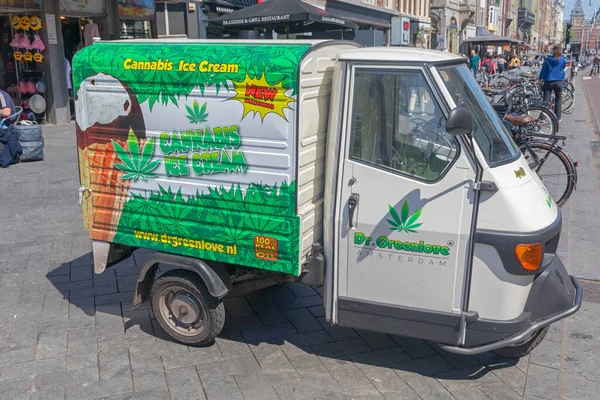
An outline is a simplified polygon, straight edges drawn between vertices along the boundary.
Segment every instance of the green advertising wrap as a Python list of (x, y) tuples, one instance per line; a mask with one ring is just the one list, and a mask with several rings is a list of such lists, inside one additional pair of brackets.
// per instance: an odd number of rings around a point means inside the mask
[(296, 173), (296, 97), (300, 60), (311, 46), (305, 43), (291, 44), (234, 44), (198, 42), (176, 43), (129, 42), (121, 43), (100, 42), (79, 51), (73, 62), (73, 77), (76, 97), (77, 137), (81, 185), (90, 190), (83, 197), (84, 220), (92, 239), (295, 275), (299, 274), (300, 219), (297, 214)]

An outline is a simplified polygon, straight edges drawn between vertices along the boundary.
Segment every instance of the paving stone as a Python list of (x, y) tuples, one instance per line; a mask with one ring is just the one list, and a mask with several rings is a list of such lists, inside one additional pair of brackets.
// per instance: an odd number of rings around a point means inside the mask
[(410, 355), (411, 358), (416, 359), (429, 357), (438, 354), (431, 346), (429, 346), (426, 342), (422, 340), (406, 337), (390, 335), (391, 338)]
[(242, 395), (245, 400), (280, 400), (272, 387), (264, 387), (253, 390), (242, 391)]
[(16, 364), (14, 364), (8, 368), (7, 367), (3, 368), (0, 379), (4, 380), (9, 379), (14, 379), (57, 371), (62, 371), (66, 370), (66, 358), (62, 357), (52, 358), (29, 361)]
[(483, 384), (496, 382), (500, 380), (484, 366), (474, 366), (461, 369), (457, 369), (440, 373), (435, 375), (438, 380), (448, 391), (452, 392), (456, 390), (462, 389)]
[(343, 367), (330, 370), (331, 375), (334, 377), (344, 391), (348, 391), (363, 388), (373, 388), (373, 385), (369, 379), (353, 364), (348, 365)]
[(558, 396), (559, 380), (559, 371), (554, 369), (533, 364), (530, 364), (528, 371), (527, 381), (525, 389), (525, 394), (528, 394), (549, 399), (553, 399)]
[(183, 367), (185, 368), (170, 369), (165, 371), (168, 385), (171, 397), (171, 400), (205, 400), (204, 390), (201, 383), (196, 370), (194, 367)]
[(312, 348), (317, 355), (325, 357), (336, 357), (355, 354), (360, 353), (371, 351), (370, 347), (361, 339), (352, 339), (333, 343), (329, 343), (320, 345), (312, 346)]
[(356, 330), (356, 332), (373, 350), (377, 350), (382, 349), (393, 347), (397, 347), (396, 343), (387, 335), (382, 333), (360, 330)]
[(32, 378), (18, 378), (20, 379), (15, 379), (0, 381), (0, 393), (1, 399), (12, 400), (26, 400), (30, 399), (30, 390), (32, 386)]
[(69, 371), (61, 371), (45, 373), (45, 374), (36, 375), (34, 379), (34, 391), (44, 391), (48, 390), (55, 393), (55, 389), (64, 389), (65, 386), (72, 384), (86, 385), (99, 381), (98, 369), (94, 367), (91, 368), (87, 368)]
[(224, 304), (227, 311), (228, 311), (232, 318), (237, 318), (253, 316), (255, 315), (254, 311), (250, 305), (244, 297), (237, 297), (235, 298), (225, 299)]
[(233, 377), (229, 376), (225, 376), (203, 380), (203, 384), (205, 391), (208, 400), (227, 400), (242, 399), (241, 393)]
[(66, 387), (56, 387), (54, 388), (50, 388), (32, 391), (30, 395), (30, 400), (64, 400), (66, 393)]
[(253, 355), (248, 345), (244, 340), (243, 335), (239, 332), (222, 335), (216, 339), (216, 343), (221, 353), (224, 358), (238, 358)]
[(202, 364), (195, 366), (203, 383), (208, 379), (232, 375), (250, 373), (256, 372), (260, 370), (260, 366), (254, 357), (245, 357), (237, 359), (232, 359)]
[(326, 369), (319, 357), (312, 353), (312, 350), (308, 349), (308, 351), (301, 348), (296, 348), (294, 351), (292, 346), (287, 347), (282, 347), (282, 349), (296, 370), (301, 371), (321, 371)]
[(133, 297), (134, 293), (133, 291), (129, 292), (121, 292), (113, 294), (102, 295), (96, 296), (96, 305), (101, 305), (118, 303), (126, 301), (130, 301)]
[(162, 359), (165, 369), (172, 369), (203, 364), (210, 364), (224, 360), (218, 346), (214, 345), (212, 346), (202, 347), (198, 348), (193, 351), (184, 351), (176, 353), (167, 353), (162, 356)]
[(453, 370), (454, 368), (446, 361), (440, 355), (402, 362), (393, 366), (394, 371), (401, 377), (404, 379), (405, 376), (423, 375), (426, 376), (431, 377), (439, 373)]
[(132, 393), (122, 394), (100, 398), (99, 400), (158, 400), (169, 399), (169, 392), (166, 388), (156, 390), (144, 391)]
[(118, 290), (116, 285), (112, 285), (110, 286), (103, 286), (84, 289), (75, 290), (71, 290), (69, 296), (70, 300), (91, 296), (101, 296), (105, 295), (116, 294)]
[(253, 329), (258, 328), (263, 328), (264, 326), (261, 320), (256, 316), (249, 316), (251, 317), (233, 318), (226, 319), (224, 328), (222, 332), (227, 333)]
[(392, 348), (370, 351), (362, 353), (350, 355), (350, 359), (355, 362), (358, 367), (362, 369), (369, 368), (373, 366), (383, 366), (381, 367), (398, 365), (411, 359), (403, 349), (399, 347), (392, 347)]
[(136, 391), (148, 391), (157, 389), (166, 388), (167, 384), (161, 358), (156, 356), (150, 357), (131, 355), (130, 357), (133, 374), (134, 386)]
[(66, 399), (71, 400), (94, 399), (129, 393), (133, 392), (133, 383), (131, 377), (119, 377), (107, 380), (102, 380), (89, 384), (84, 384), (74, 383), (67, 385), (66, 392)]
[(305, 332), (320, 330), (323, 329), (319, 323), (307, 309), (303, 308), (301, 309), (297, 309), (285, 311), (285, 315), (287, 316), (298, 332), (302, 333)]
[(598, 394), (600, 391), (600, 383), (598, 380), (594, 381), (588, 379), (584, 376), (567, 372), (563, 372), (561, 377), (562, 383), (561, 400), (594, 400), (598, 399)]
[(288, 282), (283, 284), (288, 289), (297, 297), (302, 297), (311, 296), (317, 294), (317, 292), (311, 287), (300, 283), (294, 282)]
[(315, 318), (318, 318), (325, 317), (325, 311), (322, 305), (317, 306), (309, 307), (308, 309)]
[(466, 388), (453, 391), (452, 394), (457, 400), (491, 400), (483, 391), (476, 387), (469, 387), (471, 388)]
[(35, 352), (35, 346), (31, 346), (9, 351), (0, 351), (0, 367), (9, 367), (13, 364), (15, 364), (33, 360)]
[[(385, 400), (384, 396), (375, 389), (373, 388), (361, 388), (337, 393), (328, 394), (327, 397), (322, 397), (320, 396), (314, 398), (317, 400)], [(410, 400), (418, 399), (416, 397)]]
[(555, 342), (543, 340), (538, 346), (530, 355), (530, 364), (534, 364), (556, 369), (560, 369), (561, 357), (560, 352), (562, 347)]
[(67, 370), (72, 370), (93, 367), (98, 368), (98, 348), (96, 340), (84, 341), (79, 341), (69, 340), (67, 354)]
[(289, 321), (288, 317), (284, 314), (278, 306), (274, 304), (261, 304), (254, 307), (256, 314), (265, 326), (275, 325), (285, 323)]
[(279, 307), (283, 310), (289, 310), (293, 309), (309, 307), (314, 306), (322, 306), (324, 300), (320, 296), (316, 294), (312, 296), (300, 297), (289, 299), (282, 300), (279, 304)]
[(454, 398), (436, 379), (425, 376), (412, 375), (403, 377), (404, 380), (419, 397), (424, 400), (454, 400)]
[(38, 359), (58, 357), (62, 357), (66, 356), (67, 344), (67, 331), (57, 331), (55, 332), (41, 333), (39, 336), (35, 358)]
[(480, 390), (493, 400), (520, 400), (522, 397), (522, 392), (518, 393), (510, 388), (506, 383), (502, 382), (497, 382), (489, 384), (481, 385), (479, 387)]
[(353, 330), (348, 328), (333, 327), (328, 323), (324, 317), (320, 318), (317, 318), (317, 320), (320, 324), (335, 341), (342, 341), (350, 339), (359, 338), (358, 334)]
[(512, 388), (517, 394), (523, 395), (524, 393), (527, 376), (522, 370), (515, 366), (507, 366), (509, 367), (497, 368), (492, 370), (495, 375), (499, 378), (506, 384)]
[(341, 391), (342, 389), (334, 378), (327, 372), (308, 372), (301, 374), (302, 378), (291, 382), (281, 383), (274, 385), (275, 391), (281, 400), (291, 400), (311, 398), (318, 396), (323, 396), (328, 398), (333, 394)]
[(362, 370), (365, 375), (383, 395), (387, 400), (406, 399), (413, 399), (418, 398), (417, 394), (412, 390), (408, 384), (401, 379), (394, 371), (388, 368), (378, 367), (369, 367)]
[(311, 346), (334, 342), (329, 334), (323, 330), (316, 331), (298, 334), (278, 336), (274, 338), (275, 341), (287, 355), (292, 352), (297, 352), (300, 348), (303, 353), (308, 352), (312, 353), (309, 347)]
[(259, 371), (243, 374), (236, 374), (234, 377), (239, 388), (246, 398), (246, 393), (250, 393), (254, 395), (262, 391), (261, 389), (270, 388), (274, 385), (283, 383), (296, 381), (300, 379), (300, 375), (292, 367), (291, 369), (287, 369), (264, 371)]
[(115, 378), (127, 377), (131, 377), (131, 366), (128, 351), (124, 351), (120, 349), (114, 349), (110, 350), (99, 350), (99, 360), (100, 380), (111, 380)]

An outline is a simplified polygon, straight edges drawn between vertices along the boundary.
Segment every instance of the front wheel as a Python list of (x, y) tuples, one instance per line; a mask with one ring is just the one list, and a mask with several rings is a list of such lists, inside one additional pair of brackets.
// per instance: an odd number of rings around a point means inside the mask
[(555, 114), (549, 109), (545, 107), (539, 106), (530, 106), (526, 109), (526, 113), (530, 116), (534, 118), (534, 121), (527, 126), (527, 130), (529, 130), (534, 133), (548, 135), (555, 135), (558, 131), (558, 121)]
[(518, 358), (523, 357), (527, 355), (532, 351), (542, 342), (546, 335), (550, 327), (546, 326), (546, 327), (540, 329), (526, 339), (524, 342), (492, 351), (495, 354), (501, 357), (510, 358)]
[(221, 301), (211, 296), (199, 276), (192, 272), (184, 270), (177, 270), (158, 279), (152, 287), (151, 298), (152, 311), (163, 330), (172, 338), (187, 345), (205, 345), (213, 342), (223, 328), (225, 320), (225, 308)]
[(521, 145), (521, 149), (528, 164), (531, 169), (538, 174), (549, 194), (556, 202), (559, 207), (565, 204), (572, 193), (575, 186), (576, 178), (576, 171), (575, 166), (570, 158), (559, 148), (547, 142), (529, 142)]

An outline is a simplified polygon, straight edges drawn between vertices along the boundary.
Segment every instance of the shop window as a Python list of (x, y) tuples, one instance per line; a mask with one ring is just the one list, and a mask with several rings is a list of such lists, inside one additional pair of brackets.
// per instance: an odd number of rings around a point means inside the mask
[(157, 33), (159, 37), (170, 36), (187, 36), (186, 11), (187, 7), (187, 3), (176, 3), (156, 2), (156, 11)]
[(362, 70), (355, 75), (354, 96), (350, 145), (350, 159), (380, 169), (429, 181), (436, 181), (443, 175), (457, 155), (457, 141), (445, 131), (445, 118), (421, 72), (409, 71), (396, 72)]

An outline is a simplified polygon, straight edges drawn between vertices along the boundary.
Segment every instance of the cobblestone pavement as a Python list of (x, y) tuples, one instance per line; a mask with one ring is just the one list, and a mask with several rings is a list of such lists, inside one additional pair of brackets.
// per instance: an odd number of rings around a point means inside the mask
[[(461, 357), (443, 352), (430, 342), (329, 327), (323, 319), (321, 291), (295, 284), (286, 284), (226, 301), (227, 317), (225, 331), (211, 347), (192, 348), (171, 342), (159, 328), (148, 307), (130, 312), (133, 289), (139, 268), (150, 253), (139, 251), (130, 259), (98, 276), (93, 274), (89, 240), (84, 230), (77, 197), (78, 181), (74, 125), (45, 126), (46, 161), (16, 165), (0, 172), (0, 208), (2, 217), (0, 245), (0, 399), (210, 399), (388, 399), (475, 399), (597, 399), (600, 392), (600, 304), (586, 302), (580, 312), (566, 321), (553, 325), (548, 337), (532, 355), (517, 361), (503, 359), (487, 354), (475, 357)], [(599, 278), (593, 240), (600, 232), (598, 189), (590, 142), (597, 133), (582, 90), (578, 85), (576, 112), (564, 117), (561, 132), (570, 136), (567, 150), (581, 161), (579, 187), (564, 210), (564, 229), (560, 253), (571, 272), (592, 281)]]

